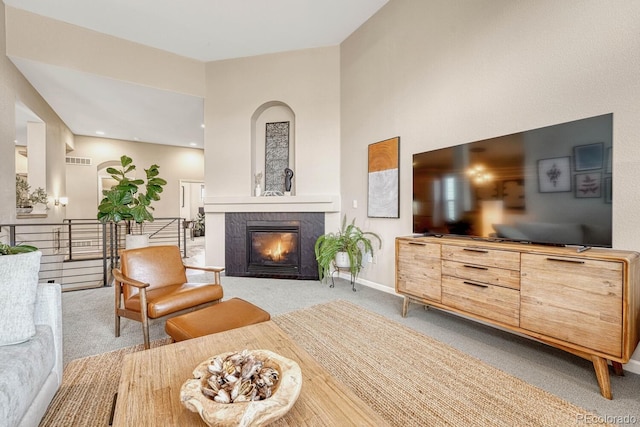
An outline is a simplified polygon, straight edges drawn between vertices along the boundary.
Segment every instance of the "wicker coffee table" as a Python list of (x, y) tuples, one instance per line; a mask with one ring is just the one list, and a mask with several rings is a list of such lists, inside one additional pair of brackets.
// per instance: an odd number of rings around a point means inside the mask
[(388, 424), (348, 388), (333, 377), (304, 350), (296, 344), (272, 320), (233, 330), (180, 342), (126, 355), (124, 359), (112, 426), (205, 426), (198, 414), (189, 411), (180, 402), (180, 389), (183, 383), (192, 376), (193, 369), (202, 361), (215, 354), (246, 349), (267, 349), (294, 360), (300, 365), (303, 376), (303, 386), (299, 398), (288, 414), (273, 423), (274, 426), (327, 425), (340, 425), (383, 426)]

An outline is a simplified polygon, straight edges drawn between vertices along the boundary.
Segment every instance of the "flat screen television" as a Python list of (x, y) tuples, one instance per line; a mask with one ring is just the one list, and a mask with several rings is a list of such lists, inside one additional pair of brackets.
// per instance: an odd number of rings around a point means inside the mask
[(413, 231), (418, 234), (457, 235), (485, 239), (513, 241), (543, 244), (612, 247), (612, 114), (597, 116), (499, 137), (471, 142), (445, 148), (413, 154)]

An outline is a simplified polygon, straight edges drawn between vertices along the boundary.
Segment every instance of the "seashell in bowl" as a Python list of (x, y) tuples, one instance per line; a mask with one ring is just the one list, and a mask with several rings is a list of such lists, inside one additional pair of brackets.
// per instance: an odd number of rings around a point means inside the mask
[(267, 350), (245, 350), (241, 352), (227, 352), (212, 357), (200, 363), (193, 371), (193, 378), (186, 381), (181, 387), (180, 396), (181, 403), (190, 411), (198, 413), (205, 423), (210, 426), (244, 426), (265, 425), (285, 415), (295, 403), (300, 393), (302, 385), (302, 375), (299, 365), (294, 361)]

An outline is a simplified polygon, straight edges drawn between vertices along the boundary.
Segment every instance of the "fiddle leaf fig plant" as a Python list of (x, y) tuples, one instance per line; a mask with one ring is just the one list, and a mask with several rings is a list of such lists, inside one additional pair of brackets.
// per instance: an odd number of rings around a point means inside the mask
[(130, 157), (123, 155), (120, 160), (120, 168), (108, 167), (107, 171), (118, 183), (107, 190), (103, 190), (103, 198), (98, 207), (97, 219), (104, 223), (124, 221), (128, 222), (133, 221), (141, 225), (146, 221), (154, 222), (152, 202), (160, 200), (160, 196), (167, 181), (159, 177), (159, 166), (154, 164), (145, 170), (145, 179), (133, 178), (130, 174), (137, 169)]
[(355, 278), (363, 266), (363, 259), (365, 254), (370, 253), (372, 257), (374, 252), (372, 239), (378, 242), (378, 249), (380, 249), (382, 244), (380, 237), (375, 233), (362, 231), (359, 227), (355, 225), (355, 218), (347, 225), (347, 219), (345, 214), (342, 221), (341, 229), (337, 232), (333, 232), (322, 235), (316, 240), (314, 248), (318, 265), (319, 281), (330, 274), (331, 267), (338, 252), (345, 252), (349, 260), (349, 267), (351, 275)]

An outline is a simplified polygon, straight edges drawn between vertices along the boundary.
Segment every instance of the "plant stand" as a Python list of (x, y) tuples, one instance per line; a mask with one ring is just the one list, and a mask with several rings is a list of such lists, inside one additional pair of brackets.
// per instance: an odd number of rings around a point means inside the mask
[[(340, 272), (341, 271), (348, 271), (350, 272), (350, 267), (338, 267), (335, 262), (332, 263), (333, 269), (331, 273), (331, 281), (330, 288), (333, 288), (335, 285), (334, 280), (334, 276), (335, 274)], [(351, 283), (353, 292), (356, 292), (355, 286), (355, 282), (357, 278), (357, 275), (354, 275), (350, 273), (350, 283)]]

